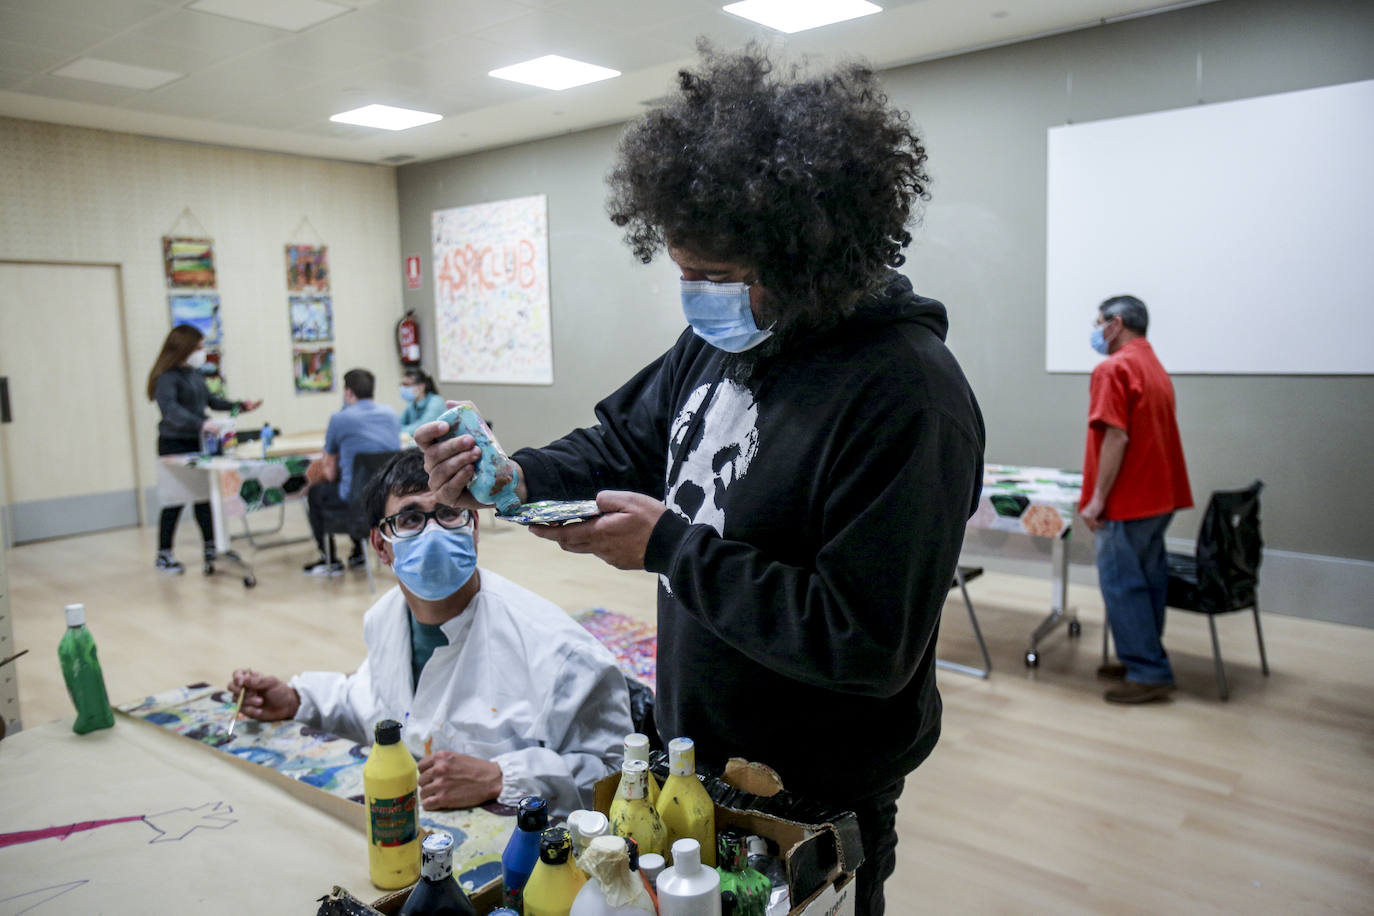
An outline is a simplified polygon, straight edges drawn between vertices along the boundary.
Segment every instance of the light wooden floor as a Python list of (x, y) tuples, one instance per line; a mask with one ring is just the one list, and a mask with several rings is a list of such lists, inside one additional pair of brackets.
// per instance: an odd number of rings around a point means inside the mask
[[(1205, 619), (1175, 612), (1166, 635), (1180, 687), (1173, 703), (1137, 708), (1107, 706), (1093, 677), (1102, 635), (1098, 594), (1080, 587), (1071, 596), (1085, 625), (1082, 639), (1071, 643), (1061, 632), (1046, 643), (1041, 669), (1028, 673), (1021, 660), (1026, 638), (1049, 599), (1049, 581), (991, 573), (969, 586), (994, 657), (994, 675), (986, 682), (943, 672), (944, 736), (933, 756), (909, 779), (901, 805), (898, 873), (888, 886), (891, 913), (1199, 914), (1374, 913), (1374, 631), (1272, 615), (1264, 620), (1273, 675), (1262, 678), (1250, 618), (1236, 614), (1219, 622), (1233, 693), (1229, 704), (1216, 699)], [(204, 579), (196, 568), (174, 580), (152, 572), (153, 530), (132, 529), (17, 548), (9, 556), (16, 645), (32, 652), (17, 663), (23, 719), (31, 725), (71, 714), (55, 659), (64, 603), (83, 601), (99, 645), (111, 696), (116, 702), (196, 680), (222, 682), (236, 665), (285, 675), (304, 669), (351, 670), (362, 656), (360, 620), (370, 601), (362, 573), (327, 581), (301, 576), (307, 545), (264, 551), (255, 557), (259, 586), (249, 592), (232, 576)], [(481, 564), (533, 587), (572, 612), (596, 605), (653, 620), (654, 577), (611, 569), (502, 524), (483, 526)], [(976, 656), (961, 602), (948, 604), (940, 654), (972, 663)], [(186, 518), (179, 533), (183, 560), (198, 556), (194, 525)], [(302, 511), (291, 506), (287, 533), (305, 531)]]

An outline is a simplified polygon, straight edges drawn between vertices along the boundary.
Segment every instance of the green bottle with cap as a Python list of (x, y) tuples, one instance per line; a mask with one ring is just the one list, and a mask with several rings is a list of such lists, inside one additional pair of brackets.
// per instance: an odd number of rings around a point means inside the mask
[(72, 729), (79, 734), (110, 727), (114, 724), (113, 712), (109, 703), (94, 639), (85, 624), (85, 613), (83, 604), (72, 604), (65, 607), (67, 628), (59, 643), (58, 654), (66, 686), (77, 712)]

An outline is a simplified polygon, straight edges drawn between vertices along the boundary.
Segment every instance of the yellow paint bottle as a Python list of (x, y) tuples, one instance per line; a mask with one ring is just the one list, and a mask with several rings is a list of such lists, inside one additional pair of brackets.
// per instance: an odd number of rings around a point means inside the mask
[(670, 773), (662, 788), (656, 808), (666, 832), (666, 845), (670, 850), (673, 843), (681, 839), (694, 839), (700, 844), (702, 865), (715, 867), (716, 838), (713, 801), (695, 774), (694, 742), (689, 738), (679, 737), (671, 740), (668, 748)]
[(544, 830), (540, 837), (539, 858), (523, 891), (523, 916), (568, 916), (574, 900), (589, 877), (573, 860), (571, 833), (564, 826)]
[(368, 857), (370, 878), (376, 887), (387, 890), (404, 888), (416, 882), (420, 876), (421, 842), (419, 834), (418, 773), (415, 760), (400, 740), (402, 725), (388, 718), (375, 725), (375, 741), (363, 770), (364, 790), (367, 812)]
[[(624, 760), (641, 760), (648, 764), (649, 760), (649, 739), (646, 735), (639, 733), (633, 733), (626, 736), (624, 746)], [(660, 790), (660, 786), (654, 774), (650, 771), (647, 776), (647, 797), (651, 806), (657, 806)]]
[(649, 853), (664, 854), (666, 833), (660, 817), (653, 806), (648, 803), (647, 794), (648, 764), (643, 761), (627, 759), (622, 765), (622, 776), (616, 798), (611, 804), (608, 814), (612, 834), (625, 838), (632, 838), (636, 841), (640, 854)]

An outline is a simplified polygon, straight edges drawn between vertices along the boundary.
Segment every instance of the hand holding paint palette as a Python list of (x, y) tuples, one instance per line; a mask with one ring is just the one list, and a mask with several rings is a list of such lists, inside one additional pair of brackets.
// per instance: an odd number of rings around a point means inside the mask
[(520, 505), (512, 514), (502, 516), (503, 519), (525, 525), (543, 525), (558, 526), (572, 523), (595, 517), (601, 514), (595, 500), (543, 500)]
[(474, 476), (468, 488), (477, 501), (487, 505), (495, 505), (499, 513), (505, 516), (520, 507), (517, 493), (518, 473), (517, 467), (502, 449), (488, 425), (471, 404), (460, 404), (449, 409), (437, 419), (449, 424), (449, 432), (438, 441), (465, 434), (472, 436), (482, 455), (474, 467)]

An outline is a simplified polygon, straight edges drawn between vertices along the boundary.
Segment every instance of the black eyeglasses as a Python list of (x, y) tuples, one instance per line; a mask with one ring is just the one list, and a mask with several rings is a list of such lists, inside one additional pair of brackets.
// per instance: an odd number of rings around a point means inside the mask
[(465, 508), (455, 508), (444, 505), (438, 505), (431, 511), (424, 511), (417, 509), (406, 509), (382, 519), (378, 526), (383, 535), (396, 539), (412, 538), (421, 534), (427, 526), (429, 519), (434, 519), (441, 527), (452, 530), (472, 524), (473, 517), (471, 511)]

